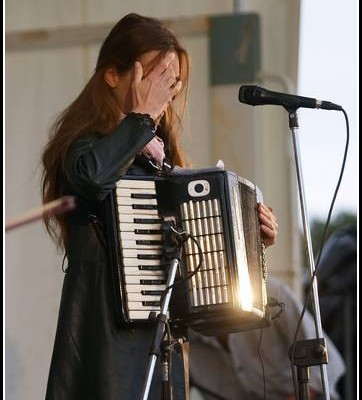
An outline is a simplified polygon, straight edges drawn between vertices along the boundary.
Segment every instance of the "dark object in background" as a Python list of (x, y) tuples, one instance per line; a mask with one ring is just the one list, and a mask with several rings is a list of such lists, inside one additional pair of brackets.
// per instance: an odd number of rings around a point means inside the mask
[(351, 224), (334, 232), (327, 241), (323, 251), (317, 271), (319, 297), (322, 327), (339, 350), (346, 364), (346, 373), (341, 379), (338, 385), (342, 400), (352, 400), (356, 399), (357, 391), (356, 392), (357, 380), (356, 372), (357, 370), (356, 360), (357, 354), (357, 229), (355, 224)]

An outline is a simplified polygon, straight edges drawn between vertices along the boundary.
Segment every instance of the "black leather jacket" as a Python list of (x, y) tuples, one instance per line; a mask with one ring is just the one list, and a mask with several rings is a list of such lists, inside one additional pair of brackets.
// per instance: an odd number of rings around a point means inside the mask
[[(112, 133), (102, 136), (93, 134), (82, 137), (72, 145), (64, 163), (64, 185), (61, 193), (76, 196), (77, 205), (76, 210), (67, 216), (68, 235), (65, 247), (68, 260), (68, 265), (64, 280), (55, 341), (45, 400), (137, 400), (141, 395), (149, 359), (149, 352), (153, 334), (153, 326), (148, 325), (120, 328), (116, 323), (111, 278), (111, 272), (106, 248), (99, 239), (89, 218), (90, 214), (97, 215), (103, 200), (115, 186), (115, 182), (127, 173), (149, 173), (137, 162), (136, 153), (155, 136), (153, 131), (130, 116), (125, 118)], [(173, 358), (173, 382), (175, 400), (184, 399), (184, 386), (181, 357), (176, 353)], [(160, 368), (156, 366), (149, 399), (160, 399), (162, 395)]]

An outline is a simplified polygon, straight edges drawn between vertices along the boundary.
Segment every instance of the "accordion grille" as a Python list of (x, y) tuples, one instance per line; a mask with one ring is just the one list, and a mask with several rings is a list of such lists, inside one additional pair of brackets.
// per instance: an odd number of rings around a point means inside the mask
[[(184, 250), (187, 273), (193, 273), (199, 265), (200, 261), (200, 251), (203, 255), (203, 262), (198, 271), (188, 282), (188, 289), (190, 293), (191, 307), (198, 307), (217, 304), (228, 303), (230, 298), (229, 289), (229, 285), (230, 279), (228, 269), (226, 251), (224, 237), (224, 228), (222, 222), (220, 203), (218, 199), (211, 199), (200, 201), (189, 201), (181, 204), (182, 228), (187, 231), (195, 240), (188, 240), (184, 246)], [(195, 242), (198, 242), (199, 248)]]

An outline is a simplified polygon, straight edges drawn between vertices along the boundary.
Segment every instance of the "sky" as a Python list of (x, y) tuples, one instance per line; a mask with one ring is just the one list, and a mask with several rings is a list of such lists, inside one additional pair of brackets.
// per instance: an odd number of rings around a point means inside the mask
[[(299, 60), (298, 95), (329, 101), (341, 105), (347, 114), (350, 127), (350, 139), (346, 165), (340, 188), (336, 200), (332, 217), (344, 211), (356, 214), (358, 210), (358, 130), (359, 126), (358, 113), (358, 10), (358, 0), (301, 0), (301, 14)], [(340, 173), (346, 142), (347, 132), (344, 114), (338, 111), (298, 108), (299, 127), (297, 133), (307, 212), (310, 218), (326, 219)]]

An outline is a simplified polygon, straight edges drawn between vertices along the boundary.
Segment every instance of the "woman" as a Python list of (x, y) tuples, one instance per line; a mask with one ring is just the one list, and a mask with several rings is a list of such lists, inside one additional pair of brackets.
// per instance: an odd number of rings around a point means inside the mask
[[(68, 262), (64, 282), (55, 342), (47, 389), (46, 399), (132, 400), (140, 398), (154, 326), (140, 325), (131, 328), (117, 326), (115, 319), (110, 268), (106, 250), (95, 226), (101, 221), (101, 203), (124, 174), (154, 174), (167, 158), (172, 165), (185, 166), (185, 159), (179, 144), (179, 129), (185, 101), (188, 78), (188, 55), (173, 34), (157, 20), (130, 13), (120, 20), (111, 31), (101, 47), (94, 74), (76, 100), (64, 111), (56, 123), (43, 155), (44, 172), (42, 182), (44, 203), (65, 195), (74, 195), (77, 199), (77, 208), (71, 214), (45, 219), (46, 228), (60, 246), (64, 246)], [(267, 207), (260, 205), (260, 213), (265, 239), (271, 243), (276, 237), (275, 218)], [(183, 399), (185, 395), (181, 361), (176, 355), (173, 364), (173, 383), (175, 399)], [(159, 399), (161, 395), (159, 372), (156, 368), (149, 399)]]

